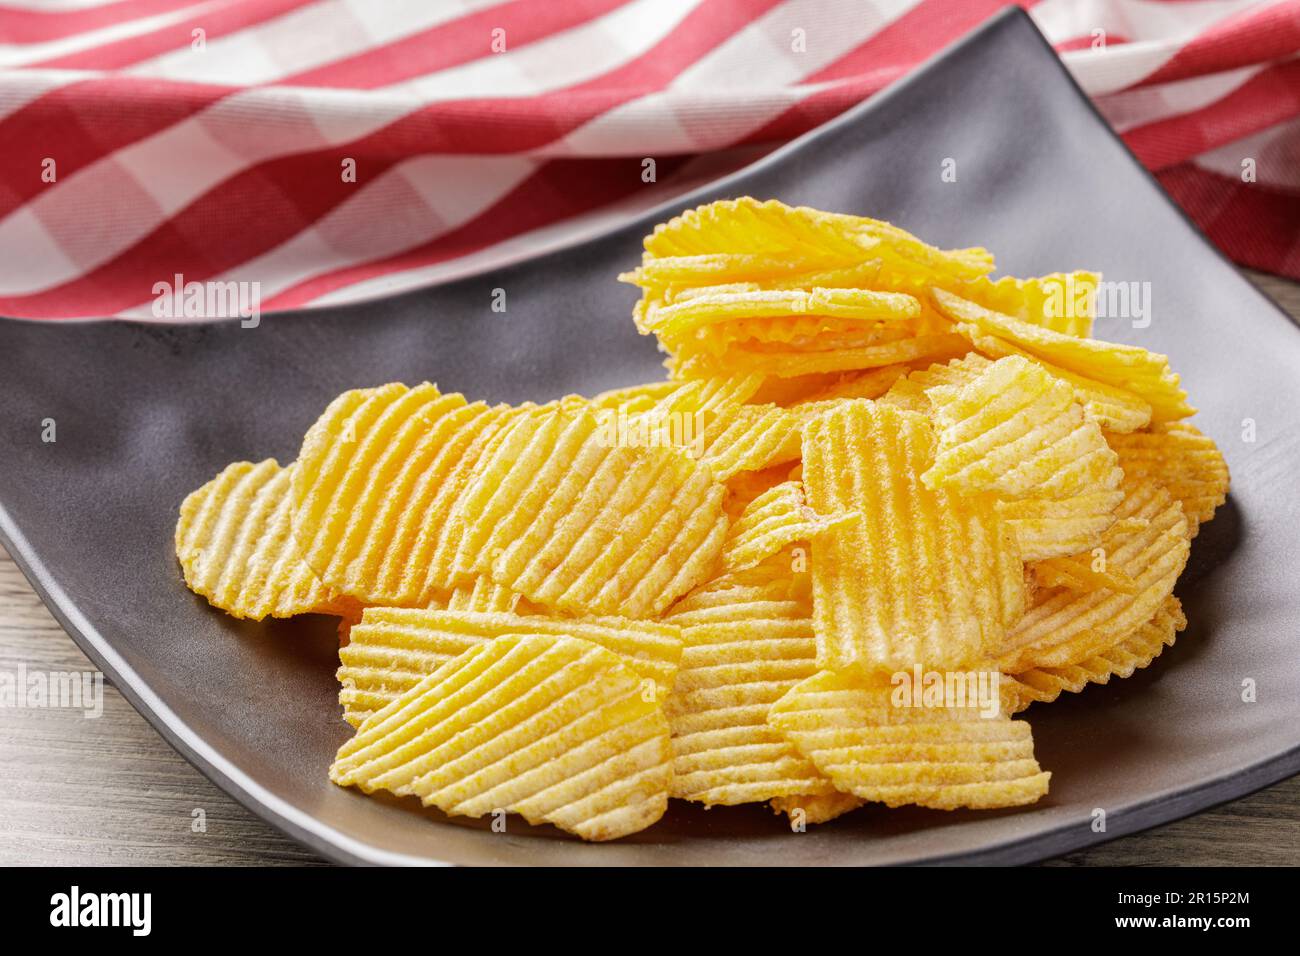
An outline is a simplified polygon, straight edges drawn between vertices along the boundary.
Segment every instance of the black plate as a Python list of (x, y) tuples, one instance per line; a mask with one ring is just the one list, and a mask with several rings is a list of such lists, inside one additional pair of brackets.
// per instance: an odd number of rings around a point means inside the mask
[[(892, 90), (739, 174), (606, 237), (491, 274), (365, 305), (265, 318), (256, 330), (225, 322), (176, 328), (116, 322), (68, 325), (0, 321), (1, 532), (6, 545), (62, 624), (132, 702), (179, 751), (250, 809), (327, 856), (343, 861), (561, 864), (867, 863), (1036, 860), (1176, 818), (1300, 771), (1300, 600), (1296, 592), (1300, 515), (1289, 470), (1296, 457), (1300, 334), (1205, 243), (1105, 128), (1025, 15), (1012, 11), (990, 23)], [(865, 810), (794, 836), (766, 808), (675, 808), (653, 829), (616, 844), (591, 846), (512, 820), (507, 834), (331, 786), (325, 768), (347, 734), (336, 701), (334, 636), (329, 618), (242, 625), (183, 590), (170, 539), (180, 499), (233, 459), (295, 458), (302, 433), (335, 393), (348, 388), (426, 379), (489, 400), (545, 399), (661, 377), (653, 342), (636, 336), (629, 314), (636, 293), (613, 278), (638, 260), (640, 238), (653, 223), (699, 201), (745, 194), (886, 218), (946, 246), (987, 245), (1005, 272), (1025, 275), (1081, 267), (1103, 269), (1109, 279), (1150, 283), (1155, 318), (1144, 330), (1115, 319), (1099, 323), (1098, 335), (1168, 352), (1202, 412), (1196, 421), (1222, 445), (1234, 473), (1232, 499), (1198, 538), (1180, 589), (1191, 624), (1172, 651), (1137, 676), (1031, 712), (1041, 764), (1054, 772), (1050, 797), (1028, 810), (991, 813)], [(508, 313), (491, 312), (491, 289), (507, 289)], [(1258, 703), (1242, 703), (1242, 681), (1257, 681)], [(40, 440), (46, 417), (58, 423), (55, 444)], [(956, 159), (956, 183), (939, 175), (947, 158)], [(1106, 832), (1092, 829), (1096, 808), (1106, 811)], [(1257, 441), (1243, 441), (1244, 419), (1253, 420)]]

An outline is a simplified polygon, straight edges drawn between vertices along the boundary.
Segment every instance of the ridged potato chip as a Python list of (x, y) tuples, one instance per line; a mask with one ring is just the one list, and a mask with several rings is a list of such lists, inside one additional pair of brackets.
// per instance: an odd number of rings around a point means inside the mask
[(453, 589), (446, 603), (446, 609), (452, 611), (465, 611), (485, 613), (504, 612), (514, 612), (522, 600), (522, 595), (503, 586), (495, 584), (485, 578), (477, 578), (472, 585), (463, 585)]
[(921, 476), (927, 487), (944, 487), (973, 493), (988, 492), (1007, 499), (1029, 498), (1064, 499), (1092, 490), (1115, 489), (1123, 477), (1116, 458), (1097, 424), (1076, 400), (1074, 390), (1025, 358), (1011, 357), (995, 361), (962, 386), (936, 385), (926, 392), (935, 407), (933, 419), (938, 441), (934, 464)]
[(1032, 804), (1047, 793), (1050, 774), (1042, 771), (1035, 759), (1030, 725), (1011, 718), (996, 697), (991, 701), (995, 717), (979, 706), (905, 706), (898, 704), (889, 677), (822, 671), (791, 688), (769, 711), (768, 722), (833, 781), (836, 787), (861, 799), (894, 807), (912, 804), (943, 810), (962, 808), (985, 809)]
[(509, 412), (505, 406), (490, 408), (481, 403), (468, 404), (460, 394), (443, 395), (428, 382), (412, 389), (400, 384), (344, 392), (308, 431), (293, 476), (293, 532), (304, 559), (328, 586), (365, 603), (423, 607), (438, 599), (441, 581), (436, 580), (432, 558), (438, 535), (452, 509), (473, 449)]
[(882, 259), (896, 271), (970, 279), (992, 272), (994, 259), (985, 249), (939, 250), (892, 224), (863, 217), (829, 213), (805, 207), (791, 207), (772, 199), (764, 203), (747, 196), (736, 200), (718, 201), (692, 209), (657, 227), (644, 242), (647, 258), (705, 254), (719, 251), (767, 255), (816, 267), (852, 266), (873, 258)]
[(804, 433), (803, 483), (809, 506), (821, 514), (859, 512), (864, 517), (819, 536), (812, 542), (812, 582), (819, 667), (838, 670), (852, 667), (896, 671), (921, 661), (927, 668), (942, 669), (979, 658), (1001, 643), (1006, 630), (1019, 620), (1025, 601), (1022, 563), (1010, 532), (1000, 521), (991, 499), (926, 488), (920, 477), (933, 461), (933, 438), (923, 417), (880, 404), (856, 399), (813, 421)]
[(894, 383), (907, 372), (907, 365), (897, 364), (879, 368), (839, 374), (819, 388), (809, 392), (794, 403), (795, 407), (817, 404), (833, 400), (864, 399), (876, 399), (885, 394)]
[(1036, 561), (1078, 554), (1100, 545), (1103, 536), (1117, 521), (1117, 509), (1123, 498), (1123, 493), (1119, 488), (1088, 491), (1060, 500), (1040, 499), (999, 500), (996, 505), (999, 514), (1012, 530), (1022, 558), (1026, 561)]
[[(1101, 556), (1135, 583), (1131, 594), (1103, 588), (1082, 593), (1068, 588), (1036, 592), (1033, 604), (993, 656), (1003, 673), (1017, 674), (1034, 668), (1061, 667), (1079, 663), (1143, 625), (1165, 601), (1186, 564), (1189, 552), (1188, 526), (1180, 505), (1161, 486), (1143, 479), (1126, 479), (1122, 489), (1124, 496), (1116, 515), (1125, 522), (1105, 535), (1100, 546)], [(1144, 519), (1141, 523), (1127, 521), (1132, 518)]]
[(1215, 443), (1188, 422), (1152, 425), (1148, 430), (1121, 435), (1110, 435), (1108, 440), (1115, 451), (1126, 476), (1150, 478), (1161, 485), (1182, 504), (1189, 526), (1189, 535), (1195, 537), (1201, 523), (1211, 520), (1217, 508), (1225, 502), (1230, 483), (1228, 467)]
[(274, 459), (255, 463), (237, 461), (183, 500), (175, 532), (175, 549), (188, 587), (234, 617), (260, 620), (268, 616), (281, 618), (308, 613), (342, 613), (352, 607), (349, 601), (325, 586), (299, 555), (290, 529), (292, 466), (283, 470)]
[(1004, 679), (1014, 681), (1013, 688), (1017, 697), (1015, 708), (1018, 713), (1034, 703), (1051, 703), (1063, 693), (1078, 693), (1089, 684), (1107, 684), (1112, 677), (1128, 678), (1137, 670), (1147, 667), (1167, 648), (1174, 644), (1178, 633), (1186, 628), (1187, 622), (1177, 598), (1171, 595), (1150, 620), (1114, 645), (1099, 651), (1076, 664), (1053, 668), (1035, 668)]
[(1073, 336), (997, 313), (935, 287), (931, 292), (940, 312), (959, 323), (958, 332), (965, 326), (1010, 343), (1038, 358), (1064, 369), (1133, 394), (1151, 405), (1153, 421), (1162, 422), (1184, 418), (1194, 414), (1178, 376), (1170, 369), (1167, 357), (1138, 347)]
[(575, 637), (606, 648), (619, 655), (632, 670), (657, 684), (656, 694), (663, 698), (672, 686), (682, 649), (680, 629), (676, 624), (626, 620), (622, 618), (557, 618), (501, 612), (383, 608), (367, 608), (359, 624), (352, 626), (350, 644), (340, 652), (340, 701), (346, 721), (356, 726), (460, 652), (498, 637), (514, 634), (545, 634)]
[(855, 512), (832, 515), (820, 515), (807, 506), (801, 482), (787, 481), (758, 496), (733, 523), (722, 552), (721, 568), (725, 572), (737, 572), (756, 565), (798, 541), (808, 541), (821, 534), (860, 518)]
[(643, 697), (642, 679), (609, 651), (588, 642), (565, 636), (524, 635), (504, 637), (467, 649), (369, 718), (339, 751), (329, 775), (339, 785), (416, 797), (450, 815), (477, 817), (500, 810), (521, 814), (531, 824), (549, 823), (590, 841), (610, 840), (644, 829), (663, 816), (672, 778), (672, 748), (662, 706)]
[(664, 707), (673, 733), (674, 763), (672, 796), (710, 805), (764, 801), (783, 796), (834, 794), (834, 786), (767, 724), (767, 708), (789, 688), (815, 671), (816, 644), (806, 606), (799, 602), (767, 599), (777, 596), (757, 589), (731, 589), (728, 595), (715, 591), (707, 607), (698, 602), (671, 613), (665, 620), (682, 625), (683, 654), (674, 690)]
[(886, 293), (860, 289), (818, 289), (808, 290), (758, 290), (697, 295), (669, 304), (649, 306), (643, 320), (646, 330), (658, 336), (666, 343), (682, 340), (718, 324), (747, 319), (794, 319), (804, 315), (881, 322), (900, 322), (920, 316), (920, 304), (914, 297), (901, 293)]
[(1088, 553), (1032, 562), (1027, 566), (1039, 586), (1047, 588), (1066, 588), (1076, 591), (1090, 591), (1104, 588), (1127, 594), (1136, 593), (1137, 584), (1125, 571), (1105, 561), (1104, 551), (1098, 555)]
[(1007, 276), (994, 281), (985, 276), (974, 279), (950, 290), (993, 311), (1064, 334), (1085, 338), (1091, 337), (1096, 311), (1096, 296), (1100, 275), (1092, 272), (1077, 271), (1067, 274), (1055, 273), (1046, 276), (1023, 279)]
[(697, 354), (680, 363), (669, 362), (670, 369), (676, 377), (687, 378), (718, 374), (727, 369), (781, 378), (795, 378), (809, 375), (858, 371), (923, 360), (934, 361), (965, 353), (969, 348), (969, 341), (957, 333), (914, 335), (900, 328), (880, 335), (881, 344), (820, 350), (780, 350), (738, 346), (728, 350), (723, 359)]

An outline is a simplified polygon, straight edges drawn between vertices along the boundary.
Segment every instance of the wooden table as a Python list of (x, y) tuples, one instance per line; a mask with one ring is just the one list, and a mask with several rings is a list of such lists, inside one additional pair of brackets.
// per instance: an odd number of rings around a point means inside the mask
[[(242, 808), (185, 761), (111, 688), (105, 687), (103, 717), (91, 720), (72, 710), (0, 709), (0, 865), (228, 864), (259, 865), (319, 864), (323, 861)], [(1299, 775), (1253, 795), (1180, 821), (1051, 861), (1050, 865), (1300, 865), (1300, 779)], [(0, 548), (0, 669), (84, 670), (93, 667), (45, 609), (7, 554)], [(1300, 284), (1254, 274), (1250, 277), (1294, 315), (1300, 317)], [(206, 832), (194, 832), (195, 810), (203, 810)]]

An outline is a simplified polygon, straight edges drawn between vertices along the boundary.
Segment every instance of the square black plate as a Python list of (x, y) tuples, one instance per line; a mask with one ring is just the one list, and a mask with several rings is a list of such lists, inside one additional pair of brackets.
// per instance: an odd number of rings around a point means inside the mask
[[(266, 317), (255, 330), (230, 322), (178, 328), (115, 322), (66, 325), (0, 320), (0, 536), (63, 625), (134, 704), (180, 752), (252, 810), (326, 855), (344, 861), (557, 864), (819, 864), (1035, 860), (1171, 820), (1300, 771), (1300, 598), (1296, 595), (1300, 514), (1289, 469), (1297, 456), (1300, 344), (1296, 328), (1207, 245), (1104, 126), (1025, 15), (1015, 10), (997, 18), (888, 92), (731, 178), (600, 239), (484, 276), (354, 307)], [(512, 820), (507, 834), (336, 788), (325, 777), (334, 750), (349, 735), (336, 703), (336, 646), (330, 618), (250, 625), (225, 617), (183, 589), (170, 542), (181, 498), (233, 459), (294, 458), (303, 431), (336, 393), (347, 388), (426, 379), (489, 400), (544, 399), (662, 377), (658, 354), (629, 321), (636, 293), (613, 277), (638, 261), (640, 238), (654, 223), (698, 202), (744, 194), (887, 218), (943, 246), (989, 246), (1003, 272), (1028, 275), (1072, 268), (1099, 268), (1112, 280), (1149, 282), (1155, 311), (1149, 327), (1102, 320), (1097, 335), (1167, 352), (1202, 411), (1196, 422), (1224, 448), (1235, 478), (1229, 503), (1199, 537), (1179, 590), (1191, 624), (1174, 649), (1138, 675), (1029, 712), (1042, 765), (1054, 773), (1050, 797), (1028, 810), (991, 813), (864, 810), (796, 836), (763, 807), (703, 809), (676, 804), (662, 823), (618, 844), (591, 846)], [(492, 288), (507, 289), (508, 313), (491, 312)], [(40, 440), (46, 418), (57, 421), (57, 442)], [(1242, 683), (1256, 681), (1257, 703), (1242, 702)], [(943, 182), (942, 163), (956, 159), (957, 182)], [(1091, 828), (1098, 807), (1106, 812), (1106, 832)]]

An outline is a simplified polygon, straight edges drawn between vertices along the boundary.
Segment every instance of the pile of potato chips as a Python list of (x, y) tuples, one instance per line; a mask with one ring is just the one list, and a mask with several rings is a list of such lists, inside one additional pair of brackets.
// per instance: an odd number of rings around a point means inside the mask
[(870, 802), (944, 809), (1005, 807), (1036, 802), (1049, 788), (1021, 709), (1148, 666), (1186, 624), (1173, 590), (1199, 526), (1225, 501), (1229, 472), (1213, 442), (1183, 420), (1194, 413), (1164, 355), (1091, 338), (1098, 275), (1084, 272), (992, 281), (993, 257), (983, 249), (940, 250), (885, 222), (747, 199), (706, 204), (655, 228), (638, 269), (620, 278), (642, 288), (634, 322), (666, 352), (669, 380), (516, 408), (399, 384), (342, 393), (310, 428), (294, 464), (236, 462), (184, 500), (175, 537), (187, 586), (237, 618), (327, 613), (341, 617), (340, 706), (355, 731), (329, 773), (337, 784), (414, 796), (452, 816), (515, 813), (595, 841), (625, 836), (658, 821), (671, 797), (710, 805), (767, 802), (800, 829)]

